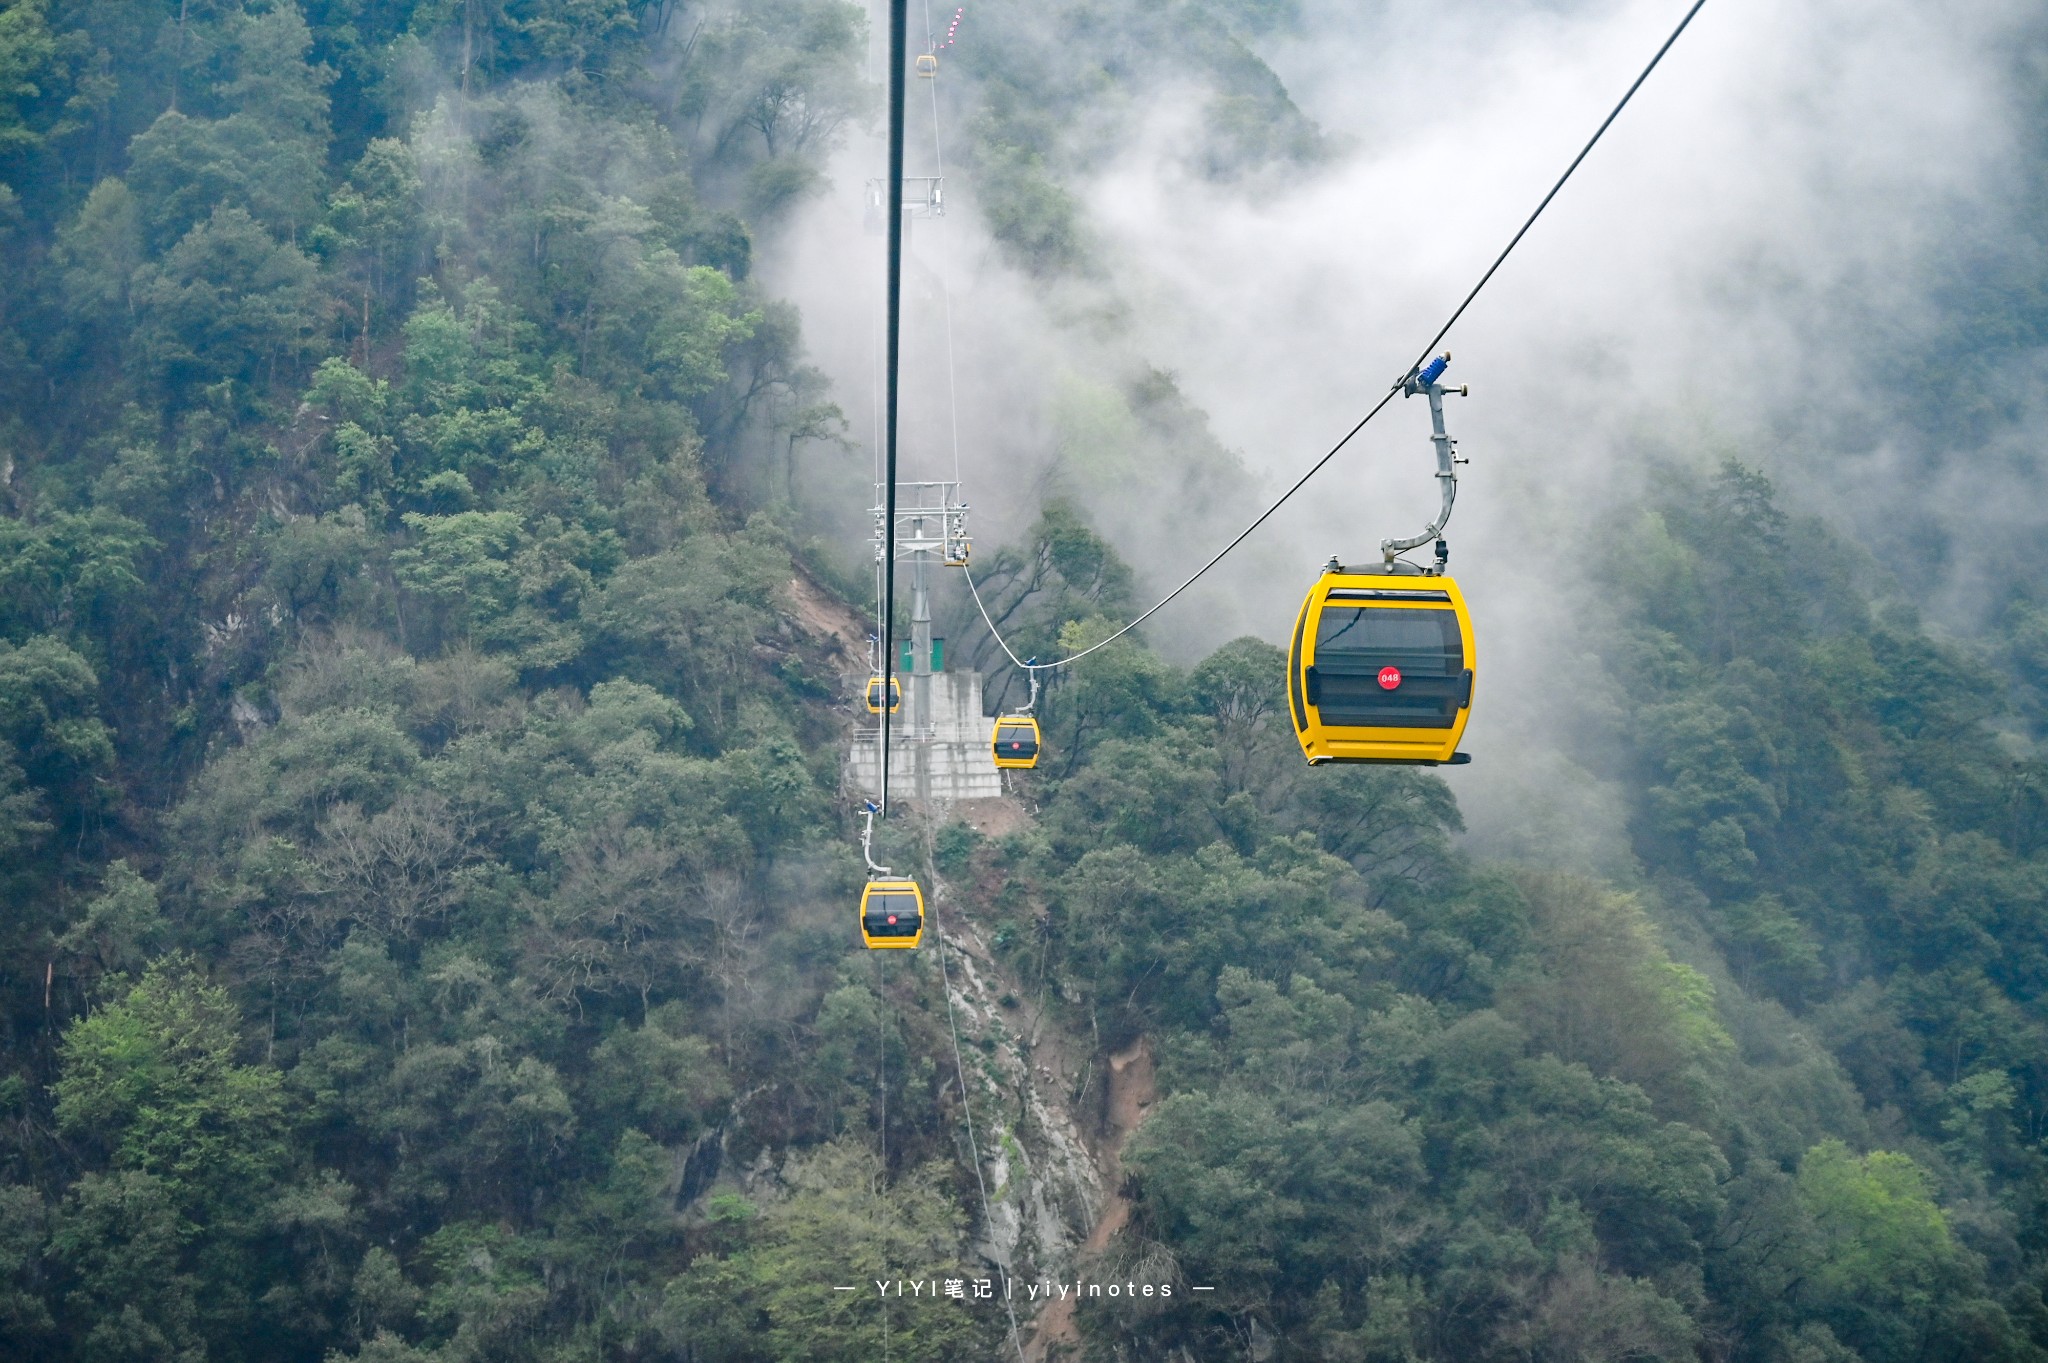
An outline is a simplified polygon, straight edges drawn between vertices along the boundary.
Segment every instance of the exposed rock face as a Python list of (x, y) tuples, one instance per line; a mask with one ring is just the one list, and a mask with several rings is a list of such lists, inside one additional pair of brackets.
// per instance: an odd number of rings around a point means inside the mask
[(1067, 1274), (1107, 1199), (1106, 1186), (1092, 1148), (1072, 1110), (1073, 1092), (1063, 1037), (1050, 1035), (1051, 1024), (1023, 1002), (1006, 1010), (998, 1000), (1016, 991), (967, 920), (945, 913), (946, 973), (961, 1037), (997, 1037), (993, 1055), (967, 1044), (962, 1052), (990, 1212), (978, 1252), (1016, 1279)]
[[(1117, 1193), (1123, 1144), (1142, 1122), (1156, 1096), (1150, 1047), (1143, 1038), (1104, 1062), (1067, 1036), (1054, 1019), (1027, 1002), (941, 883), (937, 892), (952, 1008), (963, 1043), (961, 1060), (970, 1085), (975, 1136), (989, 1208), (976, 1251), (1018, 1283), (1082, 1278), (1128, 1219), (1129, 1205)], [(1056, 1297), (1039, 1303), (1031, 1320), (1021, 1319), (1030, 1363), (1057, 1358), (1079, 1343), (1072, 1319), (1073, 1301)], [(978, 1036), (998, 1039), (992, 1055), (967, 1043)]]

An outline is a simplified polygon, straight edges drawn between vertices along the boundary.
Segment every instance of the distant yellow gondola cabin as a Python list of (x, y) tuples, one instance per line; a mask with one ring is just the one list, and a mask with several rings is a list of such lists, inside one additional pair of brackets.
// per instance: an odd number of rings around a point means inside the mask
[[(882, 709), (883, 679), (880, 675), (874, 675), (868, 680), (865, 693), (865, 704), (869, 712), (879, 714)], [(900, 710), (902, 691), (900, 680), (892, 674), (888, 679), (889, 712), (893, 714)]]
[(865, 947), (872, 949), (914, 949), (920, 945), (925, 919), (924, 903), (920, 888), (915, 880), (879, 878), (866, 882), (860, 905), (860, 926)]
[(1000, 717), (995, 724), (992, 737), (992, 753), (995, 766), (999, 769), (1030, 769), (1036, 766), (1040, 757), (1042, 739), (1040, 727), (1035, 717), (1010, 715)]

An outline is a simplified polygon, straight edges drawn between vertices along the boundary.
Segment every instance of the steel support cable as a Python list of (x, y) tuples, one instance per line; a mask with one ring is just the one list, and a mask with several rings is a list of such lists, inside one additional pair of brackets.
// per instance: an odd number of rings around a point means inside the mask
[[(944, 996), (965, 1126), (985, 1226), (993, 1230), (993, 1219), (972, 1116), (972, 1108), (950, 983), (946, 939), (938, 911), (937, 878), (931, 875), (934, 892), (932, 924), (938, 946)], [(956, 374), (949, 289), (942, 274), (938, 278), (944, 311), (947, 373), (953, 461), (956, 485), (960, 480), (959, 441)], [(934, 78), (931, 91), (935, 173), (943, 179), (943, 157), (939, 107)], [(1017, 1321), (1006, 1281), (1004, 1301), (1012, 1344), (1021, 1363), (1025, 1360)], [(929, 0), (924, 0), (928, 50), (937, 46), (930, 24)]]
[(894, 655), (894, 615), (903, 216), (903, 179), (906, 89), (908, 0), (891, 0), (887, 229), (884, 452), (885, 467), (880, 754), (880, 815), (886, 817), (888, 803)]
[[(954, 482), (961, 483), (960, 451), (955, 357), (949, 287), (941, 271), (935, 271), (940, 289), (943, 309)], [(930, 81), (935, 173), (939, 189), (943, 189), (943, 158), (941, 124), (936, 74)], [(927, 32), (927, 49), (935, 53), (937, 49), (936, 35), (931, 25), (929, 0), (923, 0), (924, 15)]]
[[(869, 333), (871, 356), (871, 442), (873, 454), (873, 480), (879, 488), (884, 480), (883, 455), (883, 409), (882, 334), (884, 322), (881, 301), (878, 297), (871, 311)], [(883, 603), (882, 562), (874, 563), (873, 582), (874, 595), (873, 600), (878, 626), (882, 615)], [(878, 647), (878, 636), (870, 636), (870, 647)]]
[(1033, 671), (1038, 665), (1028, 664), (1017, 657), (997, 628), (978, 592), (978, 587), (966, 565), (962, 565), (963, 573), (974, 601), (992, 636), (1015, 666)]
[[(882, 953), (875, 952), (875, 985), (878, 1008), (878, 1127), (881, 1158), (881, 1177), (886, 1185), (888, 1176), (886, 1052), (888, 1039), (886, 1025), (889, 1014), (883, 971)], [(885, 1294), (881, 1302), (882, 1336), (885, 1363), (889, 1356), (889, 1311)]]
[[(889, 159), (885, 431), (885, 525), (881, 704), (880, 813), (886, 815), (889, 771), (890, 700), (894, 666), (893, 619), (902, 242), (903, 230), (903, 175), (907, 50), (907, 0), (892, 0)], [(936, 901), (932, 920), (940, 942), (942, 977), (970, 1147), (986, 1225), (991, 1223), (990, 1210), (968, 1101), (959, 1037), (952, 1006), (949, 974), (945, 968), (943, 931), (937, 929)], [(1023, 1359), (1013, 1308), (1006, 1294), (1012, 1341)], [(882, 1090), (882, 1136), (886, 1175), (886, 1085)], [(888, 1011), (886, 995), (878, 995), (885, 1019)], [(887, 1064), (884, 1038), (882, 1064)], [(885, 1349), (887, 1326), (884, 1302)]]
[[(881, 809), (886, 812), (889, 767), (890, 691), (894, 665), (893, 634), (894, 556), (900, 340), (900, 309), (903, 221), (903, 169), (907, 50), (907, 0), (891, 0), (890, 163), (888, 245), (887, 387), (885, 425), (886, 470), (882, 708)], [(985, 1225), (993, 1224), (972, 1118), (971, 1106), (945, 954), (944, 932), (938, 921), (934, 879), (933, 927), (939, 944), (942, 981), (968, 1139)], [(1014, 1311), (1006, 1290), (1005, 1301), (1012, 1341), (1021, 1363), (1024, 1357)], [(938, 111), (933, 91), (935, 155), (938, 138)], [(951, 378), (950, 313), (948, 309), (948, 365)], [(954, 444), (957, 480), (957, 411), (954, 422)], [(886, 1109), (884, 1105), (882, 1136), (886, 1153)]]
[(885, 953), (874, 952), (875, 964), (875, 987), (878, 1006), (878, 1133), (883, 1175), (886, 1180), (888, 1169), (886, 1051), (888, 1038), (887, 1023), (889, 1015), (882, 959)]
[(1013, 663), (1029, 671), (1048, 670), (1071, 665), (1129, 633), (1185, 591), (1249, 537), (1332, 460), (1399, 394), (1410, 376), (1415, 374), (1502, 266), (1707, 2), (1696, 0), (1572, 161), (1449, 317), (1386, 394), (1312, 466), (1229, 543), (1157, 603), (1107, 637), (1075, 653), (1049, 663), (1022, 663), (996, 630), (974, 586), (970, 570), (962, 566), (982, 616)]

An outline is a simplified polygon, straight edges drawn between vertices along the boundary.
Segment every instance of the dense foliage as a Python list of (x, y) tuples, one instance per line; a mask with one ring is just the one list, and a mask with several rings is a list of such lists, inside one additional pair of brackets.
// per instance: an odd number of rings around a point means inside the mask
[[(954, 1359), (995, 1355), (1003, 1319), (830, 1295), (827, 1280), (978, 1272), (981, 1196), (931, 954), (883, 972), (847, 940), (858, 862), (838, 785), (845, 716), (827, 640), (795, 624), (792, 585), (833, 579), (794, 471), (800, 444), (830, 459), (843, 422), (801, 349), (796, 313), (752, 279), (753, 240), (814, 189), (842, 132), (873, 114), (862, 11), (834, 0), (339, 4), (13, 0), (0, 19), (0, 1257), (0, 1353), (23, 1360)], [(2043, 1227), (2048, 829), (2036, 742), (2048, 717), (2048, 584), (2020, 584), (2000, 634), (1970, 646), (1937, 639), (1822, 527), (1792, 524), (1758, 474), (1676, 470), (1615, 552), (1611, 609), (1575, 641), (1613, 677), (1576, 746), (1627, 793), (1639, 872), (1613, 884), (1467, 859), (1449, 789), (1422, 772), (1304, 771), (1280, 711), (1278, 654), (1244, 639), (1183, 670), (1128, 638), (1095, 655), (1045, 698), (1050, 758), (1022, 789), (1034, 819), (1003, 839), (901, 820), (884, 855), (943, 879), (1015, 981), (1100, 1058), (1145, 1038), (1163, 1096), (1122, 1156), (1133, 1217), (1101, 1267), (1216, 1284), (1216, 1295), (1081, 1311), (1081, 1347), (1123, 1358), (2034, 1360), (2048, 1353)], [(1015, 266), (1051, 280), (1099, 271), (1074, 185), (1153, 82), (1201, 92), (1190, 169), (1226, 181), (1322, 149), (1248, 43), (1290, 5), (1114, 2), (976, 9), (984, 41), (959, 49), (966, 166), (983, 216)], [(1167, 377), (1128, 357), (1062, 397), (1054, 432), (1073, 465), (1112, 479), (1162, 463), (1191, 502), (1221, 499), (1242, 475)], [(1136, 598), (1132, 571), (1071, 505), (1053, 501), (1019, 545), (984, 556), (989, 603), (1017, 643), (1043, 652), (1100, 638)]]
[(1369, 769), (1303, 770), (1284, 716), (1279, 651), (1244, 639), (1184, 674), (1120, 643), (1089, 660), (1050, 705), (1056, 772), (1035, 830), (973, 853), (1019, 973), (1068, 991), (1108, 1048), (1150, 1036), (1168, 1093), (1125, 1153), (1137, 1215), (1122, 1252), (1131, 1272), (1168, 1264), (1219, 1293), (1149, 1312), (1097, 1309), (1093, 1337), (1144, 1358), (1233, 1348), (1269, 1336), (1278, 1357), (1385, 1359), (2031, 1359), (2043, 1356), (2043, 1015), (2038, 953), (2048, 931), (2038, 764), (2004, 752), (2044, 719), (2017, 639), (1971, 649), (1935, 641), (1902, 606), (1875, 604), (1857, 559), (1817, 525), (1791, 526), (1762, 477), (1732, 462), (1710, 475), (1674, 474), (1615, 554), (1613, 609), (1584, 642), (1612, 661), (1583, 741), (1629, 789), (1640, 882), (1627, 886), (1466, 862), (1454, 849), (1458, 812), (1435, 777)]

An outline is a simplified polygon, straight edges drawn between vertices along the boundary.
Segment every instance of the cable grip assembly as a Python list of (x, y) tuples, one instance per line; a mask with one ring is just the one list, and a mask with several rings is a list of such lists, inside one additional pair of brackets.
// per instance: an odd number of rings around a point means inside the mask
[(1409, 538), (1383, 540), (1381, 546), (1384, 561), (1390, 565), (1400, 554), (1436, 540), (1436, 572), (1442, 574), (1447, 563), (1448, 545), (1441, 536), (1454, 507), (1457, 491), (1457, 467), (1470, 461), (1456, 455), (1456, 441), (1446, 433), (1442, 399), (1448, 394), (1469, 396), (1469, 386), (1448, 387), (1439, 381), (1451, 361), (1450, 352), (1445, 352), (1414, 371), (1397, 386), (1404, 396), (1427, 396), (1432, 420), (1432, 439), (1437, 455), (1437, 476), (1442, 489), (1442, 503), (1438, 517), (1421, 533)]
[(1023, 718), (1033, 716), (1040, 692), (1041, 685), (1038, 674), (1042, 667), (1037, 664), (1035, 655), (1021, 664), (1029, 682), (1029, 694), (1026, 704), (1020, 708), (1009, 712), (1009, 717)]

